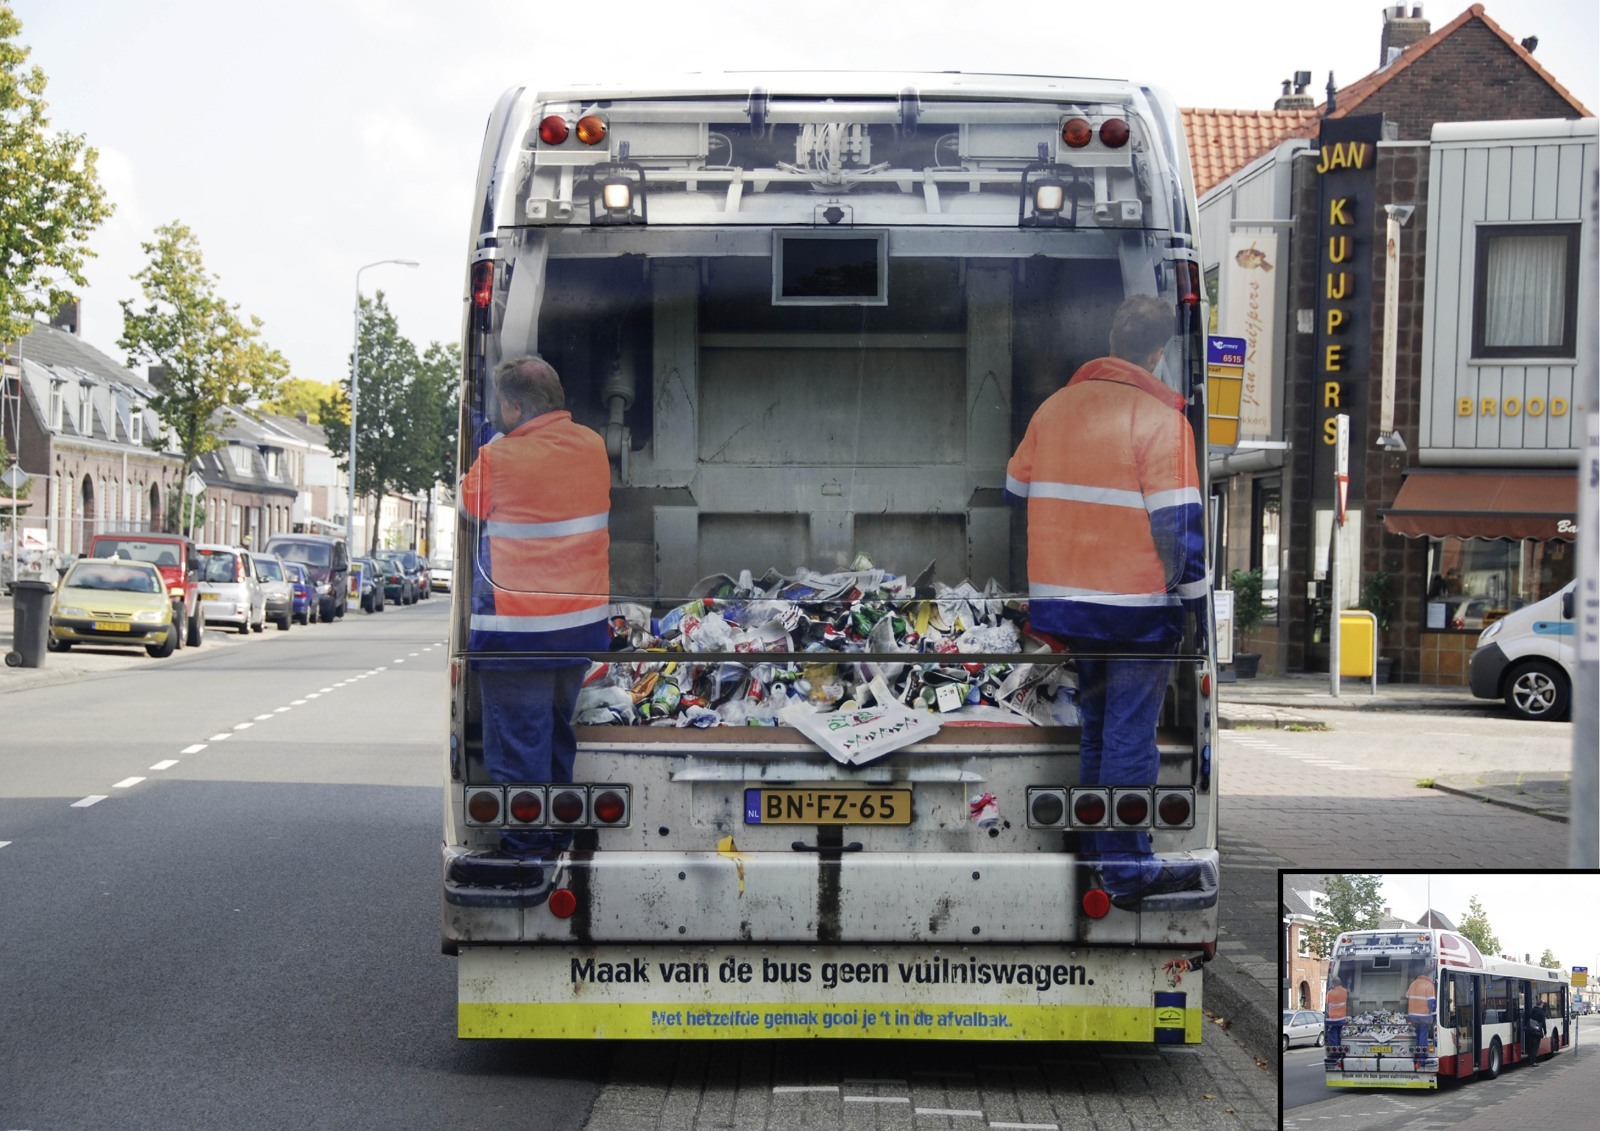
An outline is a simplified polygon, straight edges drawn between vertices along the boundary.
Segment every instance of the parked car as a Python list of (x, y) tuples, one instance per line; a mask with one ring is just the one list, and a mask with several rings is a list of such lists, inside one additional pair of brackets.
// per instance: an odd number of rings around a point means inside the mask
[(1324, 1039), (1325, 1020), (1323, 1013), (1307, 1010), (1283, 1010), (1283, 1026), (1282, 1049), (1286, 1050), (1297, 1045), (1322, 1046)]
[(264, 593), (265, 618), (276, 623), (280, 631), (289, 631), (293, 617), (293, 584), (284, 568), (284, 563), (275, 555), (268, 553), (259, 553), (254, 555), (256, 575)]
[(417, 583), (407, 568), (398, 551), (379, 551), (375, 558), (384, 571), (386, 598), (398, 604), (405, 605), (413, 604), (418, 600)]
[(385, 570), (382, 564), (370, 558), (355, 558), (352, 563), (352, 569), (360, 574), (360, 607), (366, 612), (370, 613), (383, 611), (386, 603), (386, 594), (384, 584)]
[(291, 619), (295, 622), (304, 625), (315, 623), (318, 603), (315, 597), (315, 590), (306, 567), (298, 563), (283, 561), (283, 569), (292, 589), (291, 608)]
[(427, 599), (431, 594), (431, 588), (429, 564), (426, 558), (416, 551), (402, 549), (385, 552), (399, 560), (407, 575), (411, 579), (416, 599)]
[(270, 537), (264, 549), (286, 561), (295, 561), (307, 567), (319, 598), (319, 617), (324, 621), (343, 617), (347, 601), (349, 570), (349, 555), (343, 539), (317, 534), (279, 534)]
[(198, 584), (199, 561), (194, 542), (182, 534), (130, 531), (125, 532), (112, 531), (94, 534), (84, 556), (88, 558), (119, 557), (156, 564), (174, 606), (174, 616), (178, 629), (177, 647), (202, 645), (205, 617), (199, 614), (200, 599)]
[(1469, 665), (1471, 693), (1478, 698), (1502, 699), (1513, 714), (1529, 720), (1559, 720), (1568, 717), (1576, 660), (1575, 584), (1571, 582), (1557, 593), (1511, 613), (1488, 625), (1480, 634)]
[(170, 656), (177, 646), (178, 634), (173, 618), (174, 608), (163, 576), (154, 564), (130, 559), (81, 559), (72, 564), (56, 591), (49, 624), (49, 646), (66, 652), (75, 644), (141, 646), (155, 659)]
[(438, 592), (449, 592), (453, 584), (453, 560), (448, 558), (430, 560), (429, 565), (430, 584), (433, 591)]
[(201, 560), (200, 587), (204, 616), (207, 621), (231, 625), (242, 635), (251, 631), (260, 632), (264, 630), (266, 616), (265, 595), (258, 580), (252, 554), (242, 547), (214, 544), (203, 544), (198, 547)]

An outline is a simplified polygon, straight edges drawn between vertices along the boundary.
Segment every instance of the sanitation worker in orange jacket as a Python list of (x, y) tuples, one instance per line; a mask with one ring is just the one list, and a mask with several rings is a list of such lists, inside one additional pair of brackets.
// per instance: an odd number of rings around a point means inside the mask
[[(571, 419), (557, 373), (542, 358), (526, 357), (504, 362), (495, 371), (496, 415), (504, 434), (483, 446), (457, 492), (463, 509), (480, 521), (468, 640), (482, 696), (484, 761), (492, 781), (526, 784), (571, 782), (576, 744), (573, 720), (588, 662), (580, 653), (605, 651), (608, 645), (610, 469), (602, 437)], [(571, 833), (508, 831), (501, 836), (504, 850), (527, 854), (566, 847)]]
[(1328, 989), (1325, 996), (1325, 1019), (1327, 1055), (1330, 1060), (1336, 1055), (1335, 1051), (1342, 1043), (1342, 1032), (1348, 1013), (1348, 992), (1337, 975), (1332, 975), (1329, 980)]
[[(1155, 784), (1160, 763), (1154, 733), (1186, 614), (1203, 611), (1207, 585), (1202, 504), (1192, 430), (1184, 415), (1185, 398), (1152, 375), (1178, 323), (1173, 305), (1151, 296), (1135, 295), (1122, 302), (1112, 319), (1109, 356), (1088, 362), (1037, 410), (1007, 470), (1007, 492), (1027, 501), (1029, 614), (1033, 627), (1062, 638), (1075, 656), (1081, 724), (1080, 785), (1147, 786)], [(1206, 862), (1152, 857), (1148, 832), (1111, 831), (1085, 834), (1085, 849), (1098, 854), (1101, 880), (1116, 907), (1138, 908), (1147, 896), (1185, 894), (1167, 901), (1171, 906), (1211, 906), (1216, 896), (1216, 871)]]
[(1406, 993), (1408, 1019), (1415, 1028), (1414, 1064), (1418, 1069), (1423, 1068), (1428, 1059), (1427, 1046), (1437, 1007), (1436, 990), (1433, 980), (1426, 973), (1419, 973), (1408, 986)]

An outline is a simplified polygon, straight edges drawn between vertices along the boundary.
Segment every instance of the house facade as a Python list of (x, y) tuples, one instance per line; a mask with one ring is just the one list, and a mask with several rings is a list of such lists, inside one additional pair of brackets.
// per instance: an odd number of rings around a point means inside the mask
[[(1391, 594), (1378, 644), (1400, 679), (1445, 684), (1466, 683), (1466, 658), (1485, 623), (1557, 590), (1572, 577), (1581, 370), (1595, 350), (1595, 120), (1475, 5), (1439, 32), (1422, 34), (1384, 67), (1319, 106), (1312, 137), (1302, 108), (1275, 111), (1289, 135), (1210, 187), (1201, 200), (1201, 240), (1214, 307), (1214, 332), (1246, 338), (1248, 359), (1239, 448), (1212, 452), (1213, 487), (1219, 515), (1218, 580), (1233, 568), (1261, 570), (1269, 617), (1245, 644), (1271, 672), (1327, 670), (1332, 610), (1374, 605), (1382, 587)], [(1349, 419), (1348, 479), (1342, 495), (1336, 475), (1336, 419)], [(1333, 552), (1340, 563), (1340, 593), (1331, 592)], [(1528, 121), (1525, 111), (1553, 109), (1563, 115)], [(1488, 110), (1499, 111), (1491, 122), (1461, 119)], [(1192, 112), (1215, 129), (1219, 112)]]

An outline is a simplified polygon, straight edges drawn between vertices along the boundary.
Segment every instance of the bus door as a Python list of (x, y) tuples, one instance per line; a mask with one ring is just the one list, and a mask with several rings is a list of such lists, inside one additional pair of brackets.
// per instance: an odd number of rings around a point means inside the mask
[(1478, 1050), (1481, 1046), (1481, 1026), (1482, 1020), (1481, 1001), (1477, 992), (1478, 979), (1466, 973), (1450, 974), (1451, 998), (1454, 1008), (1451, 1024), (1455, 1028), (1457, 1052), (1455, 1073), (1458, 1077), (1469, 1076), (1476, 1071)]

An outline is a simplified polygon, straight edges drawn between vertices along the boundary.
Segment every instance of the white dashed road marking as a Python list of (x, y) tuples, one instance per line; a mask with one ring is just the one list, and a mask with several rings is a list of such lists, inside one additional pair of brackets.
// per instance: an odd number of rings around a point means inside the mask
[(72, 803), (70, 807), (86, 808), (107, 799), (107, 795), (91, 795)]
[(840, 1089), (837, 1085), (827, 1086), (819, 1085), (815, 1086), (773, 1086), (773, 1094), (816, 1093), (838, 1093)]
[(175, 759), (170, 759), (158, 762), (149, 768), (153, 771), (160, 771), (168, 769), (179, 764), (179, 761)]
[(210, 742), (216, 742), (225, 740), (233, 736), (228, 732), (223, 732), (212, 736), (207, 740)]
[(141, 776), (127, 778), (113, 784), (112, 789), (127, 789), (148, 779)]
[(195, 754), (203, 751), (206, 747), (206, 743), (197, 743), (183, 749), (180, 753), (186, 755)]

